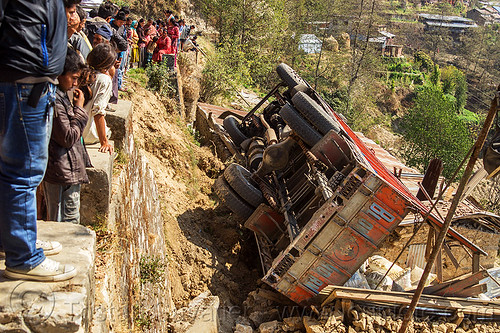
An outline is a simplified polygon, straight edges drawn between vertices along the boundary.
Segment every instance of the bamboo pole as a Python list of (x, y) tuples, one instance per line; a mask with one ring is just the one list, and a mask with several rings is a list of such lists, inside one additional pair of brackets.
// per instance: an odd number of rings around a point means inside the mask
[(450, 227), (452, 218), (455, 212), (467, 182), (471, 175), (474, 167), (487, 136), (496, 114), (498, 103), (498, 94), (500, 90), (500, 85), (492, 101), (490, 109), (481, 131), (474, 145), (472, 155), (467, 165), (449, 210), (446, 216), (445, 221), (441, 229), (423, 273), (408, 310), (405, 314), (399, 333), (405, 333), (409, 325), (416, 307), (419, 301), (432, 267), (441, 249), (447, 233)]

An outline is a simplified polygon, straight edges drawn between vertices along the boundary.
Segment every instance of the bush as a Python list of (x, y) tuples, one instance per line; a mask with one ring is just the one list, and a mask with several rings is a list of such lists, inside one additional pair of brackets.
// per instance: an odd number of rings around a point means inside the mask
[(204, 68), (201, 85), (202, 89), (200, 93), (202, 100), (206, 102), (214, 102), (217, 97), (225, 99), (230, 99), (234, 94), (236, 87), (243, 85), (248, 85), (252, 83), (252, 79), (250, 75), (244, 52), (237, 49), (233, 43), (227, 42), (223, 45), (220, 45), (214, 54), (210, 55)]
[(450, 178), (473, 143), (466, 125), (456, 112), (453, 96), (445, 96), (439, 87), (432, 85), (427, 85), (416, 90), (416, 97), (414, 107), (402, 118), (401, 127), (406, 143), (403, 149), (403, 156), (409, 166), (416, 167), (423, 171), (430, 160), (434, 158), (440, 158), (444, 163), (443, 176)]
[(177, 85), (175, 79), (175, 72), (171, 71), (168, 67), (164, 61), (160, 63), (153, 63), (146, 68), (146, 74), (148, 77), (148, 88), (158, 92), (163, 96), (174, 96), (177, 92)]
[(418, 63), (421, 70), (431, 71), (434, 70), (434, 63), (429, 55), (422, 51), (417, 51), (414, 55), (414, 59), (416, 63)]

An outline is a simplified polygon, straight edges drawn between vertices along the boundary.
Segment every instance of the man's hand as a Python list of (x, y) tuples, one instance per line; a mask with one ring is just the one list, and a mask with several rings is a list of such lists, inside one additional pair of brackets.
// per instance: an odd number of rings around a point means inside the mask
[(84, 102), (84, 97), (83, 93), (80, 89), (76, 88), (75, 87), (73, 94), (73, 105), (76, 106), (83, 108)]
[(119, 68), (122, 60), (123, 59), (119, 58), (115, 61), (115, 63), (114, 67), (117, 69)]

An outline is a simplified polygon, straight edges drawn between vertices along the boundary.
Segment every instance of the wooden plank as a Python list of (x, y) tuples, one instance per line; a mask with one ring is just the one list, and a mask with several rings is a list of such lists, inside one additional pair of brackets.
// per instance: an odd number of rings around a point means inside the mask
[[(426, 246), (425, 257), (426, 261), (428, 261), (433, 245), (435, 231), (433, 226), (429, 225), (429, 229)], [(414, 268), (412, 267), (411, 267), (412, 269)]]
[[(424, 308), (455, 310), (460, 310), (465, 314), (471, 315), (494, 316), (500, 315), (500, 303), (491, 301), (473, 300), (469, 300), (453, 297), (442, 297), (438, 296), (422, 295), (417, 306)], [(322, 307), (337, 299), (345, 299), (357, 301), (380, 303), (395, 305), (398, 304), (408, 306), (411, 302), (413, 297), (413, 293), (395, 292), (387, 292), (375, 290), (370, 290), (354, 288), (340, 287), (336, 287), (328, 298), (323, 302)]]
[(455, 257), (452, 252), (449, 246), (446, 242), (444, 242), (443, 247), (448, 257), (452, 262), (456, 269), (460, 267), (460, 265)]
[[(442, 252), (442, 248), (440, 248), (437, 253), (436, 260), (435, 260), (433, 268), (435, 269), (437, 277), (438, 282), (441, 283), (443, 282), (443, 275)], [(437, 244), (437, 242), (439, 234), (437, 231), (435, 234), (435, 237), (434, 244)]]
[(453, 323), (458, 326), (461, 324), (464, 318), (464, 314), (463, 311), (459, 310), (456, 310), (453, 317), (449, 320)]
[(476, 284), (481, 280), (489, 276), (487, 272), (485, 270), (475, 273), (468, 277), (462, 280), (454, 282), (447, 287), (437, 291), (432, 294), (442, 296), (452, 295), (457, 293)]
[(342, 310), (343, 316), (343, 322), (347, 323), (351, 323), (352, 322), (351, 313), (352, 305), (352, 301), (349, 299), (342, 298), (341, 303)]
[(481, 267), (480, 262), (480, 254), (476, 252), (474, 254), (473, 252), (472, 263), (472, 272), (474, 273), (479, 271)]
[(484, 282), (484, 284), (479, 284), (465, 289), (461, 291), (456, 292), (452, 295), (450, 296), (459, 297), (471, 297), (476, 296), (481, 293), (483, 293), (487, 291), (487, 286)]
[[(428, 167), (424, 175), (422, 182), (422, 186), (427, 193), (430, 198), (433, 198), (441, 173), (443, 169), (443, 162), (439, 159), (432, 159), (430, 162)], [(416, 195), (418, 199), (422, 201), (429, 200), (423, 192), (421, 188)]]

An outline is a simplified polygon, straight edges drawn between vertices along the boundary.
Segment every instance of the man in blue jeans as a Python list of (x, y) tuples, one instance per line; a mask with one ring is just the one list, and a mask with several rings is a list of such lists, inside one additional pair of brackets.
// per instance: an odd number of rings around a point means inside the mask
[(48, 156), (48, 142), (51, 130), (56, 78), (63, 70), (67, 47), (67, 26), (65, 18), (81, 0), (0, 0), (0, 239), (5, 255), (6, 268), (4, 275), (9, 278), (42, 281), (59, 281), (69, 279), (76, 275), (76, 269), (69, 265), (63, 265), (44, 256), (44, 246), (48, 252), (57, 252), (53, 242), (37, 243), (36, 206), (35, 192), (45, 173)]

